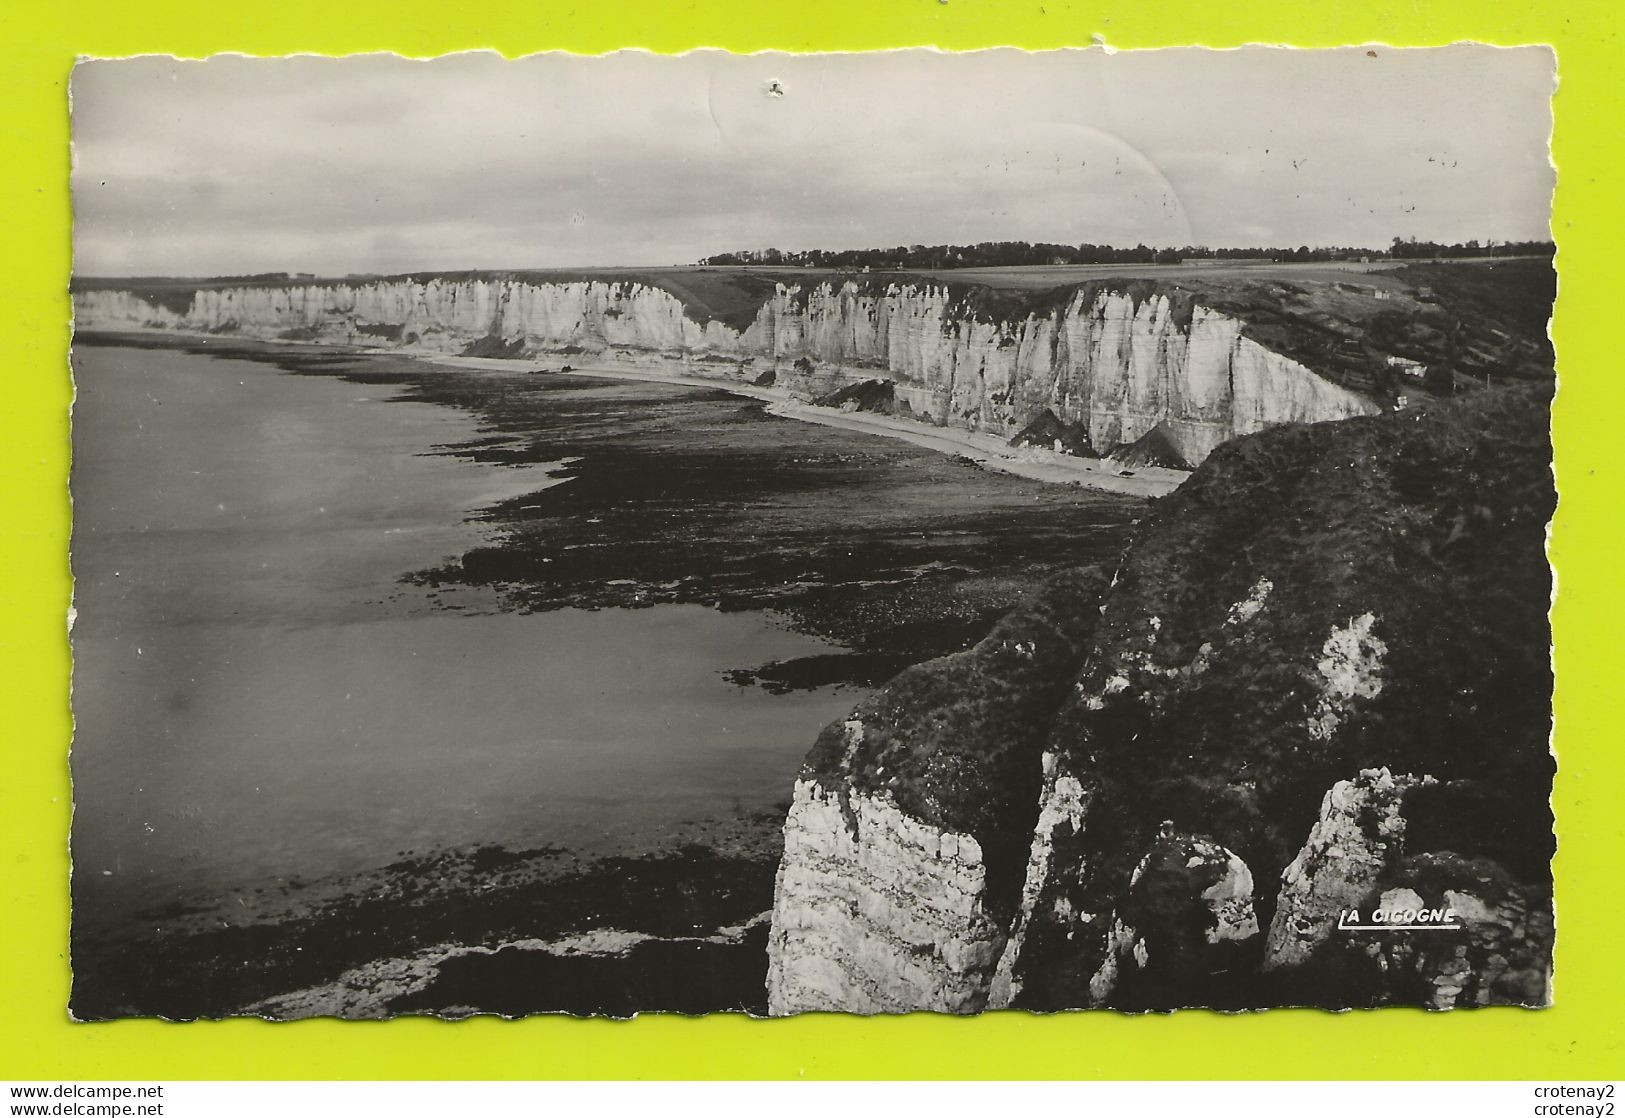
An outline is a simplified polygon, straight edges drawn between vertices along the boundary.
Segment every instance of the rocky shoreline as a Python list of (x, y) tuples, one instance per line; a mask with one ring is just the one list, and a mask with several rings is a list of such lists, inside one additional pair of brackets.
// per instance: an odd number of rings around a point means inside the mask
[[(688, 386), (530, 375), (526, 366), (441, 365), (350, 349), (153, 335), (79, 336), (76, 345), (186, 346), (196, 352), (265, 362), (294, 375), (332, 377), (478, 415), (484, 435), (434, 452), (498, 465), (551, 463), (546, 500), (506, 495), (480, 514), (496, 531), (496, 542), (408, 578), (443, 611), (625, 608), (676, 602), (729, 610), (770, 611), (782, 624), (833, 639), (845, 649), (805, 660), (737, 665), (725, 682), (772, 691), (875, 686), (908, 665), (972, 643), (1033, 586), (1079, 554), (1115, 555), (1142, 502), (983, 471), (901, 441), (831, 430), (788, 442), (760, 402)], [(766, 925), (783, 826), (783, 809), (695, 825), (614, 853), (500, 848), (426, 850), (362, 876), (247, 884), (224, 905), (203, 898), (156, 905), (124, 931), (75, 923), (73, 1012), (86, 1019), (141, 1014), (180, 1018), (253, 1012), (289, 1016), (481, 1009), (626, 1014), (642, 1009), (766, 1011)], [(524, 984), (489, 979), (511, 968), (548, 973)], [(668, 972), (694, 975), (678, 987), (660, 984)], [(841, 513), (858, 492), (859, 515)], [(783, 774), (787, 805), (794, 763)]]

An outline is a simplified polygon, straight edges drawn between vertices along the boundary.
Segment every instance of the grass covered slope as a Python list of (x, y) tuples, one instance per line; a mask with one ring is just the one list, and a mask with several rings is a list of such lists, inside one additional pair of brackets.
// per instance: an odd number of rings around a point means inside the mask
[[(1285, 355), (1346, 387), (1376, 393), (1447, 392), (1455, 382), (1498, 383), (1508, 379), (1550, 381), (1555, 355), (1546, 331), (1556, 294), (1556, 273), (1549, 259), (1516, 259), (1496, 261), (1419, 263), (1380, 272), (1318, 276), (1286, 274), (1274, 277), (1195, 278), (1188, 283), (1201, 303), (1243, 320), (1247, 337)], [(1428, 371), (1409, 378), (1387, 361), (1394, 356)]]

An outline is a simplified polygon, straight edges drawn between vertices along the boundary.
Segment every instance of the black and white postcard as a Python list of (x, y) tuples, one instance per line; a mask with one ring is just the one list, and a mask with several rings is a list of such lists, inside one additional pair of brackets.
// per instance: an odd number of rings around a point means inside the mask
[(85, 59), (73, 73), (74, 226), (72, 1004), (77, 1019), (684, 1012), (853, 1013), (1548, 1005), (1554, 932), (1548, 526), (1552, 513), (1551, 51), (1461, 47), (839, 54), (215, 58)]

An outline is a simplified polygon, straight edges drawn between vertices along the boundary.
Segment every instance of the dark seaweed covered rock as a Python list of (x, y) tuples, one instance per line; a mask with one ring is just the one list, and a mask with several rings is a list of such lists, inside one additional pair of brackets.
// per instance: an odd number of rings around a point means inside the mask
[(836, 390), (817, 397), (812, 401), (815, 405), (853, 411), (873, 412), (888, 415), (896, 413), (895, 384), (889, 380), (872, 379), (844, 386)]
[(1087, 422), (1064, 423), (1047, 408), (1041, 411), (1009, 441), (1011, 446), (1045, 449), (1078, 457), (1093, 458), (1099, 457), (1089, 438)]
[(1190, 463), (1185, 460), (1165, 425), (1159, 423), (1139, 438), (1115, 448), (1109, 456), (1113, 462), (1126, 467), (1156, 467), (1186, 470), (1191, 469)]

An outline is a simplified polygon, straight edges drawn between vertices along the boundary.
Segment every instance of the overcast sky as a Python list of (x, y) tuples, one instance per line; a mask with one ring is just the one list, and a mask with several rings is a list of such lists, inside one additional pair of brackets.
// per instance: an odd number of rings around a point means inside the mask
[(175, 60), (164, 58), (82, 62), (73, 75), (77, 271), (87, 275), (345, 272), (680, 263), (738, 248), (838, 248), (1006, 240), (1168, 245), (1385, 245), (1396, 235), (1441, 240), (1546, 238), (1553, 176), (1547, 157), (1554, 58), (1545, 48), (1454, 47), (1436, 50), (1202, 51), (822, 55), (538, 56), (512, 62), (481, 53), (418, 63), (393, 57)]

